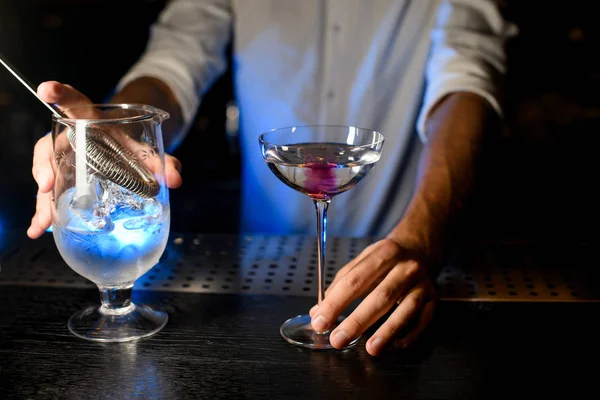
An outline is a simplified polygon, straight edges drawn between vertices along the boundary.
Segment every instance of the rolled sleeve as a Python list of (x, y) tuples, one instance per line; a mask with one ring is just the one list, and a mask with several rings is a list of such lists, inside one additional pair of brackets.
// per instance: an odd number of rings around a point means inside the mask
[(517, 33), (516, 26), (503, 18), (497, 2), (493, 0), (444, 0), (439, 8), (436, 25), (431, 35), (431, 48), (426, 70), (426, 85), (423, 103), (417, 122), (417, 130), (422, 141), (426, 143), (426, 122), (432, 108), (444, 97), (455, 92), (468, 92), (476, 94), (485, 99), (502, 118), (502, 110), (500, 96), (500, 82), (506, 71), (505, 41)]
[(185, 126), (175, 139), (177, 143), (187, 133), (200, 104), (202, 96), (210, 86), (227, 68), (225, 52), (226, 46), (230, 39), (231, 22), (232, 18), (230, 0), (173, 0), (161, 14), (158, 20), (151, 28), (149, 41), (145, 52), (120, 81), (116, 90), (120, 90), (130, 82), (141, 77), (152, 77), (163, 81), (172, 91), (180, 106)]

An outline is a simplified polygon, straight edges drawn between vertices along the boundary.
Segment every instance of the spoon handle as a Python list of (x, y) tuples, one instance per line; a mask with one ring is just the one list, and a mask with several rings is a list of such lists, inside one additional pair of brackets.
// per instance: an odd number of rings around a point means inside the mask
[(16, 70), (15, 68), (10, 65), (7, 61), (6, 62), (4, 58), (0, 53), (0, 62), (19, 82), (32, 93), (32, 94), (58, 117), (65, 118), (66, 116), (61, 112), (40, 98), (32, 87), (30, 83), (25, 80)]

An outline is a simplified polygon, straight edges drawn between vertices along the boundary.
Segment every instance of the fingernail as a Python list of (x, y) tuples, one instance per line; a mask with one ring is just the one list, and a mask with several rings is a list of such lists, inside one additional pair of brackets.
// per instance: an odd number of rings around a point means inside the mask
[(311, 315), (318, 309), (318, 305), (313, 306), (310, 310), (309, 313)]
[(383, 339), (379, 338), (375, 338), (371, 343), (371, 347), (374, 352), (379, 353), (381, 350), (383, 346)]
[(322, 315), (318, 315), (311, 323), (313, 328), (316, 332), (322, 332), (326, 330), (328, 324), (324, 317)]
[(332, 335), (330, 339), (331, 343), (335, 347), (340, 347), (346, 344), (349, 340), (350, 339), (348, 334), (343, 330), (339, 330)]

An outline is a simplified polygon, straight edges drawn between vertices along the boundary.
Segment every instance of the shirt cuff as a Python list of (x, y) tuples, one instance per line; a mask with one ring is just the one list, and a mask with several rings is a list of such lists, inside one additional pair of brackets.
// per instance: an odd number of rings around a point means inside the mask
[(464, 77), (457, 78), (430, 85), (426, 90), (424, 102), (417, 120), (417, 131), (422, 142), (427, 144), (426, 127), (427, 119), (432, 109), (441, 99), (450, 94), (458, 92), (464, 92), (476, 94), (486, 100), (502, 119), (503, 115), (502, 109), (495, 93), (496, 89), (491, 84), (476, 78)]

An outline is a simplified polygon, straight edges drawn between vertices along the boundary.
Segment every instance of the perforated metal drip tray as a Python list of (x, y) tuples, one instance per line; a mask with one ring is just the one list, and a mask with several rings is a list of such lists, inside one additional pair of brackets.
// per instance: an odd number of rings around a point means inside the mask
[[(136, 282), (135, 289), (186, 292), (267, 294), (316, 296), (317, 280), (317, 256), (315, 239), (311, 237), (299, 237), (192, 235), (174, 234), (170, 240), (161, 262)], [(556, 262), (539, 248), (521, 244), (488, 245), (482, 244), (460, 261), (449, 263), (442, 271), (438, 279), (440, 297), (444, 300), (471, 301), (530, 301), (581, 302), (600, 301), (600, 293), (585, 270)], [(85, 288), (94, 285), (70, 269), (61, 258), (49, 234), (40, 239), (16, 246), (0, 255), (0, 285), (18, 285)], [(328, 238), (326, 269), (326, 285), (330, 283), (337, 271), (373, 241), (369, 239)]]

